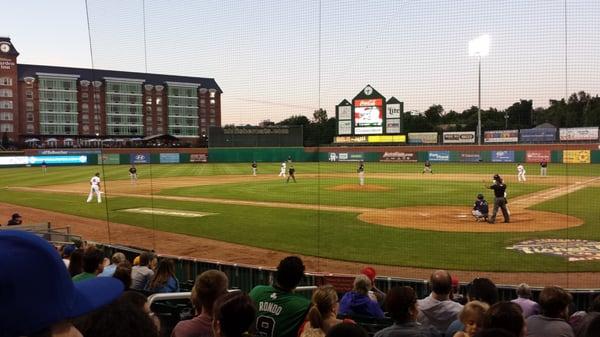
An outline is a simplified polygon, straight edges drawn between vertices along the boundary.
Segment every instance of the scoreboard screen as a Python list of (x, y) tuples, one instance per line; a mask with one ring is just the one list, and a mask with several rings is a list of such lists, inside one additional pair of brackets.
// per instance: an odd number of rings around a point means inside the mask
[(355, 134), (383, 134), (383, 99), (356, 99), (354, 102), (354, 130)]

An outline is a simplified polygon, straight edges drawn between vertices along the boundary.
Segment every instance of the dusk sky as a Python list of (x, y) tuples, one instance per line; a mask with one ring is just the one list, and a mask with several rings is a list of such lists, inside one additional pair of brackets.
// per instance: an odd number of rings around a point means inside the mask
[[(438, 1), (304, 1), (300, 0), (212, 1), (146, 0), (146, 48), (148, 72), (215, 78), (223, 90), (222, 103), (223, 123), (253, 124), (265, 119), (278, 121), (293, 114), (310, 114), (320, 106), (333, 116), (336, 104), (345, 99), (352, 99), (365, 85), (370, 84), (387, 98), (393, 96), (405, 102), (405, 110), (423, 111), (432, 104), (441, 104), (447, 110), (461, 111), (477, 103), (477, 58), (468, 56), (468, 41), (482, 34), (489, 34), (491, 41), (489, 56), (482, 60), (482, 106), (503, 109), (519, 99), (533, 99), (535, 106), (548, 106), (548, 99), (559, 99), (565, 96), (565, 50), (567, 55), (567, 92), (584, 90), (594, 95), (600, 93), (600, 0), (566, 0), (567, 42), (565, 47), (565, 0), (517, 0), (495, 1), (456, 0)], [(85, 2), (72, 0), (48, 1), (37, 0), (16, 2), (2, 6), (1, 36), (9, 35), (20, 53), (19, 63), (26, 63), (81, 67), (91, 67)], [(143, 2), (131, 0), (88, 0), (94, 68), (145, 72)]]

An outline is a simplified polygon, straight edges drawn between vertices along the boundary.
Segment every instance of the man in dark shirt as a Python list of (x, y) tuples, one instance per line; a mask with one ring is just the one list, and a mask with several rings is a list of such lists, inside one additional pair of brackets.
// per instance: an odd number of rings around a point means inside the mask
[(130, 179), (132, 184), (135, 184), (137, 181), (137, 171), (136, 167), (132, 165), (129, 170)]
[(476, 221), (481, 221), (479, 220), (487, 221), (488, 217), (489, 209), (488, 204), (483, 195), (484, 194), (478, 194), (477, 199), (474, 204), (474, 206), (472, 212), (473, 215), (476, 219)]
[(19, 213), (14, 213), (9, 221), (8, 220), (7, 226), (20, 225), (22, 224), (22, 218)]
[(544, 161), (540, 162), (540, 176), (547, 176), (547, 163), (544, 159)]
[(502, 212), (504, 219), (505, 224), (510, 222), (509, 213), (506, 204), (507, 204), (507, 200), (505, 196), (507, 186), (503, 182), (502, 178), (497, 174), (494, 177), (494, 184), (488, 187), (488, 188), (493, 190), (495, 198), (494, 201), (494, 206), (492, 215), (490, 219), (489, 218), (489, 223), (495, 223), (498, 208), (500, 208)]
[(294, 183), (296, 183), (295, 174), (295, 169), (293, 165), (289, 167), (287, 181), (286, 179), (286, 183), (289, 183), (290, 178), (293, 179)]

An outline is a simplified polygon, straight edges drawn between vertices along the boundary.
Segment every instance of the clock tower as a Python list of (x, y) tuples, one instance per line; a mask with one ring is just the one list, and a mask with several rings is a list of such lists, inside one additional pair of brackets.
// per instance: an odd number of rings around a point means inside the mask
[(5, 141), (16, 142), (18, 137), (19, 124), (18, 121), (18, 107), (19, 103), (18, 86), (17, 58), (19, 54), (11, 42), (10, 38), (6, 37), (0, 37), (0, 129), (1, 145), (8, 145), (6, 144), (1, 144)]

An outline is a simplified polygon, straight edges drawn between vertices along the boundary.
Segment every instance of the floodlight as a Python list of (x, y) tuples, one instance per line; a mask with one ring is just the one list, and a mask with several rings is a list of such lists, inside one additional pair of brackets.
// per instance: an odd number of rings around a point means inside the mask
[(469, 42), (469, 56), (477, 56), (484, 57), (488, 55), (489, 51), (490, 38), (489, 35), (485, 34), (474, 39)]

